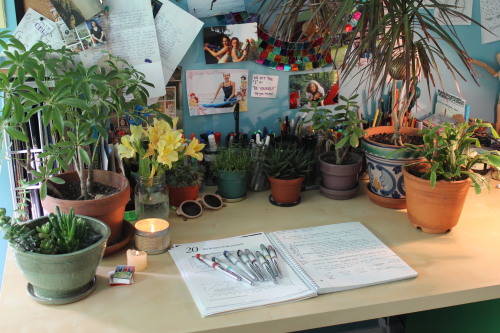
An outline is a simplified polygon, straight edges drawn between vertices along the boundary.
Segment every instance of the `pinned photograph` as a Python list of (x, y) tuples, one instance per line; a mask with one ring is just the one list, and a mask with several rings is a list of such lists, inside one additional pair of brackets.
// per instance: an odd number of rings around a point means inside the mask
[(204, 29), (204, 47), (206, 64), (224, 63), (233, 62), (238, 62), (257, 59), (258, 55), (257, 38), (257, 23), (249, 23), (245, 24), (241, 24), (222, 26), (209, 27)]
[(294, 109), (306, 107), (311, 107), (315, 101), (319, 107), (337, 104), (339, 92), (338, 75), (338, 71), (329, 71), (327, 72), (313, 73), (290, 76), (290, 109)]
[(55, 8), (62, 19), (70, 29), (74, 29), (78, 25), (96, 15), (104, 9), (103, 6), (99, 0), (49, 0)]
[(86, 25), (91, 36), (92, 41), (95, 46), (98, 46), (103, 44), (106, 43), (106, 38), (105, 31), (103, 28), (105, 17), (103, 16), (96, 16), (86, 22)]
[(197, 18), (201, 18), (219, 15), (224, 14), (231, 12), (237, 12), (244, 11), (245, 7), (244, 0), (188, 0), (188, 5), (189, 13)]
[(216, 69), (214, 70), (188, 70), (186, 73), (186, 83), (190, 116), (208, 115), (233, 112), (234, 105), (239, 102), (239, 111), (248, 111), (247, 101), (248, 77), (248, 70), (236, 69), (232, 69), (220, 70)]

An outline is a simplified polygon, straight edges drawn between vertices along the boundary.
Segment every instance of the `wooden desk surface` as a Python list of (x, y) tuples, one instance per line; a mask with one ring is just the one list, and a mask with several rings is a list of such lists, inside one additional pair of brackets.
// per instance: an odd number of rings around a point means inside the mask
[(26, 292), (26, 281), (17, 268), (9, 250), (7, 256), (0, 303), (0, 332), (189, 332), (213, 331), (264, 332), (292, 331), (338, 324), (492, 299), (500, 297), (500, 189), (493, 188), (499, 182), (493, 181), (491, 192), (475, 195), (471, 188), (460, 221), (451, 233), (439, 235), (426, 234), (411, 227), (404, 210), (385, 209), (372, 204), (363, 190), (356, 198), (346, 201), (336, 201), (325, 198), (317, 190), (303, 193), (301, 205), (289, 208), (274, 207), (267, 200), (270, 191), (260, 193), (250, 192), (246, 200), (231, 204), (219, 211), (205, 210), (200, 218), (185, 222), (176, 216), (171, 216), (173, 242), (181, 243), (228, 237), (259, 231), (265, 232), (342, 222), (360, 221), (418, 272), (418, 278), (319, 296), (313, 299), (207, 318), (201, 317), (183, 280), (169, 254), (150, 256), (148, 270), (136, 274), (134, 285), (111, 287), (107, 286), (107, 274), (118, 264), (127, 264), (124, 250), (104, 259), (97, 271), (97, 288), (89, 297), (76, 303), (59, 306), (41, 305), (31, 299)]

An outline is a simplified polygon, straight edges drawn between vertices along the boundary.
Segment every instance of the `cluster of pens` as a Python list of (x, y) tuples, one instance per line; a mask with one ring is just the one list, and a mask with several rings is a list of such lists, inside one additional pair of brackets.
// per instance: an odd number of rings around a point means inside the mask
[(277, 285), (277, 278), (281, 278), (282, 274), (278, 265), (276, 252), (271, 245), (267, 247), (261, 243), (259, 251), (255, 251), (255, 255), (248, 249), (237, 251), (237, 257), (227, 251), (223, 253), (225, 260), (215, 257), (210, 257), (198, 253), (195, 257), (201, 262), (229, 277), (235, 280), (245, 282), (252, 285), (256, 282), (262, 282), (270, 280)]
[(303, 130), (304, 120), (308, 112), (304, 112), (302, 116), (297, 116), (297, 118), (295, 119), (289, 120), (289, 116), (286, 116), (284, 121), (283, 122), (282, 118), (278, 118), (278, 120), (280, 127), (281, 135), (285, 135), (289, 134), (294, 135), (300, 137), (302, 136), (304, 131)]
[(269, 146), (271, 139), (273, 135), (267, 133), (266, 128), (264, 128), (264, 132), (262, 138), (260, 130), (255, 133), (250, 141), (251, 156), (252, 162), (252, 175), (249, 186), (252, 190), (256, 191), (260, 191), (265, 190), (266, 178), (263, 169), (263, 163), (265, 154)]

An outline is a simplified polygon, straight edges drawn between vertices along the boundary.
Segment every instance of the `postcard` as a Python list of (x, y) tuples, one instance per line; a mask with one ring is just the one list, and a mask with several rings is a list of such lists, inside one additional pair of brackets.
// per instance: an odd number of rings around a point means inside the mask
[(206, 64), (210, 64), (234, 62), (238, 62), (257, 59), (259, 53), (257, 43), (258, 39), (257, 32), (257, 23), (240, 24), (219, 26), (204, 28), (204, 46)]
[(293, 109), (305, 107), (311, 107), (311, 102), (319, 100), (319, 107), (330, 105), (337, 104), (339, 92), (338, 75), (338, 71), (328, 71), (326, 72), (310, 73), (290, 76), (290, 109)]

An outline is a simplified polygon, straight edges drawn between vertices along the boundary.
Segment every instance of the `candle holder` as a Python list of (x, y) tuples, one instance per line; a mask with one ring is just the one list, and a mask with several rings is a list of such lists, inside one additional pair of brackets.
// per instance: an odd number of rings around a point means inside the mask
[(148, 254), (158, 254), (166, 252), (170, 246), (170, 227), (168, 222), (164, 220), (155, 218), (139, 220), (135, 225), (135, 246), (138, 250), (146, 252)]

